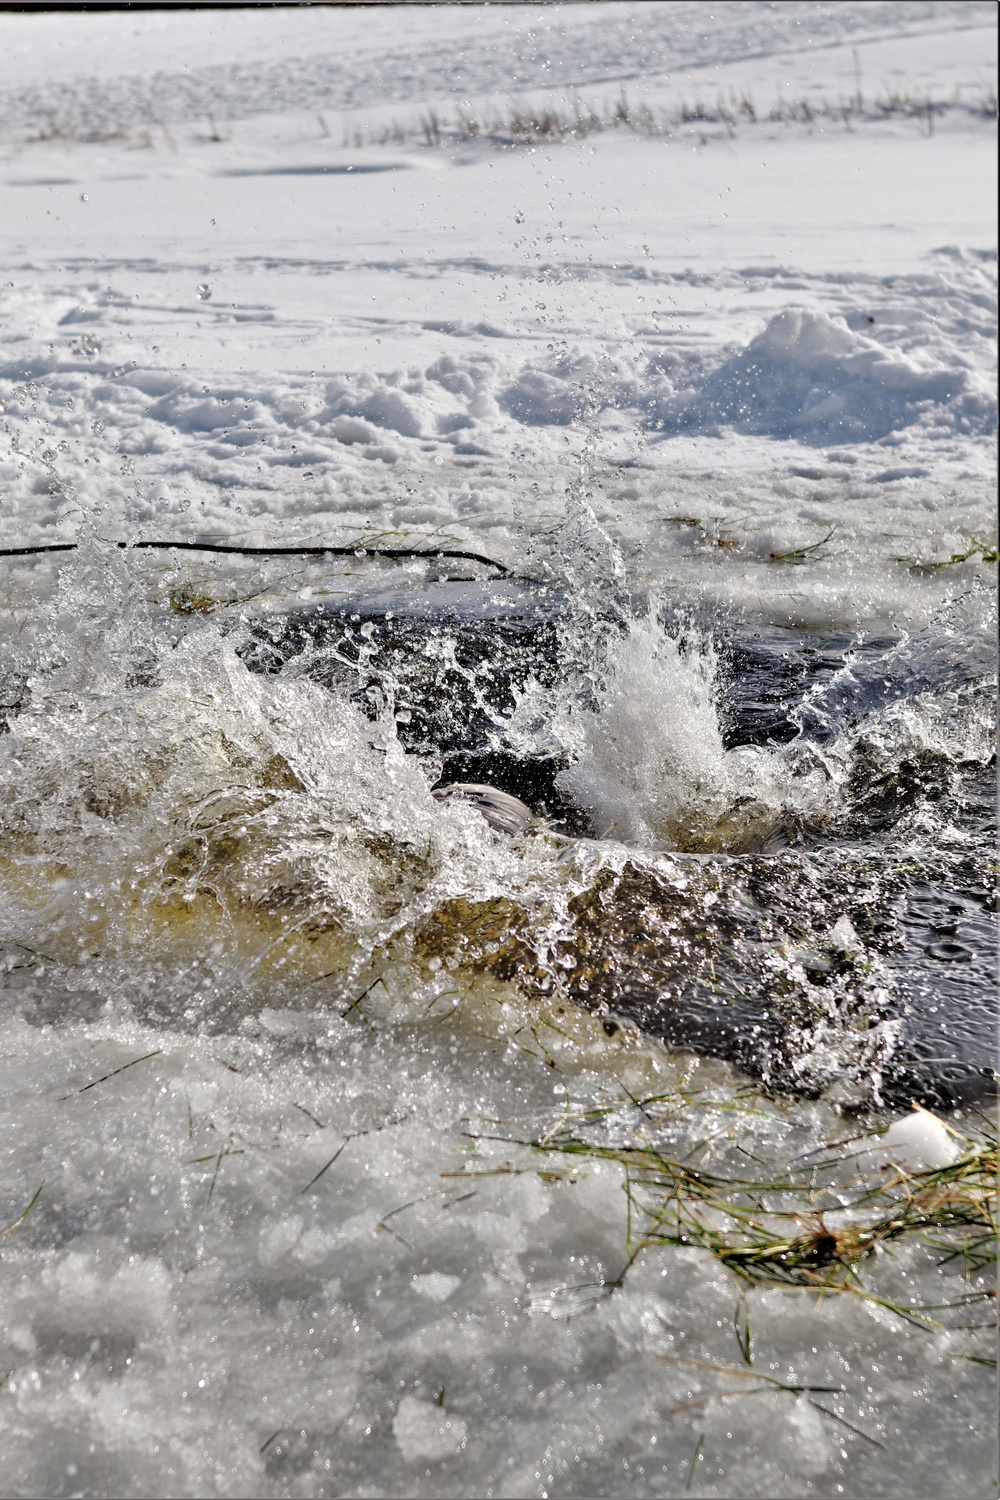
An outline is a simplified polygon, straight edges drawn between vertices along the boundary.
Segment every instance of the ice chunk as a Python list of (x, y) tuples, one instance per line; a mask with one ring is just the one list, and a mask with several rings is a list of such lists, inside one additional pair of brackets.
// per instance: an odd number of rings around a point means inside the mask
[(78, 1334), (141, 1338), (163, 1329), (168, 1319), (173, 1277), (160, 1257), (143, 1257), (131, 1253), (123, 1263), (113, 1267), (96, 1254), (85, 1250), (72, 1250), (56, 1265), (47, 1278), (46, 1294), (39, 1301), (37, 1315), (42, 1325), (50, 1329), (61, 1328)]
[(267, 1267), (274, 1265), (296, 1245), (302, 1233), (303, 1221), (299, 1215), (289, 1215), (265, 1227), (261, 1232), (258, 1244), (258, 1260), (262, 1266)]
[(461, 1283), (461, 1277), (439, 1272), (430, 1272), (414, 1276), (411, 1283), (414, 1291), (434, 1302), (445, 1302), (457, 1289)]
[(434, 1462), (457, 1454), (465, 1445), (467, 1433), (466, 1423), (459, 1418), (448, 1415), (443, 1408), (412, 1396), (404, 1396), (393, 1420), (393, 1433), (398, 1447), (405, 1460)]
[(846, 914), (842, 914), (834, 925), (829, 934), (828, 941), (829, 947), (844, 953), (855, 953), (860, 951), (862, 945), (855, 929), (850, 919)]
[(925, 1110), (918, 1110), (892, 1124), (882, 1140), (882, 1149), (890, 1152), (892, 1161), (907, 1170), (935, 1170), (952, 1164), (961, 1153), (958, 1142), (937, 1117)]

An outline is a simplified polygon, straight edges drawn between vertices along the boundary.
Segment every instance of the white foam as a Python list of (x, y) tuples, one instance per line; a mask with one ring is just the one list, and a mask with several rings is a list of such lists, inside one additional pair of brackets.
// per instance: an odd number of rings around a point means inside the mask
[[(555, 734), (573, 763), (556, 778), (561, 792), (590, 815), (596, 833), (629, 844), (691, 850), (760, 848), (789, 819), (833, 825), (851, 812), (857, 767), (863, 766), (870, 785), (911, 756), (988, 765), (993, 754), (992, 705), (988, 692), (931, 690), (878, 706), (820, 746), (805, 737), (785, 747), (725, 749), (718, 661), (711, 639), (694, 625), (667, 626), (658, 619), (655, 597), (647, 612), (611, 639), (605, 673), (597, 688), (597, 708), (558, 714), (549, 701), (549, 735)], [(531, 694), (522, 702), (517, 727), (523, 737), (541, 705)], [(831, 939), (843, 948), (852, 940), (842, 918)]]

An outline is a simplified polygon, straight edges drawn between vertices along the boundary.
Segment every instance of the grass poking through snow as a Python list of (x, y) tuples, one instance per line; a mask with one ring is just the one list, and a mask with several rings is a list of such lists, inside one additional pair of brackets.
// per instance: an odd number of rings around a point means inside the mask
[[(936, 1324), (932, 1312), (990, 1298), (993, 1289), (971, 1289), (955, 1302), (938, 1307), (905, 1305), (884, 1299), (864, 1283), (859, 1272), (869, 1258), (895, 1242), (920, 1238), (944, 1265), (962, 1259), (968, 1281), (983, 1274), (995, 1261), (998, 1244), (997, 1195), (998, 1154), (996, 1137), (964, 1138), (963, 1154), (953, 1164), (915, 1173), (896, 1166), (857, 1171), (863, 1156), (841, 1157), (777, 1179), (731, 1177), (708, 1171), (647, 1144), (604, 1146), (566, 1129), (531, 1142), (537, 1152), (619, 1164), (624, 1172), (628, 1211), (628, 1267), (648, 1247), (671, 1245), (704, 1249), (746, 1283), (860, 1295), (926, 1327)], [(847, 1192), (835, 1169), (849, 1164), (854, 1182)], [(741, 1337), (749, 1349), (750, 1329), (747, 1323)]]

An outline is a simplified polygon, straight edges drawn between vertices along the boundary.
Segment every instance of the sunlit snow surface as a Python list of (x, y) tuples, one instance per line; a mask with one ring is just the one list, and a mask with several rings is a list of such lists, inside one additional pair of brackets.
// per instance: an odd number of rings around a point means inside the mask
[[(995, 1486), (995, 1387), (981, 1301), (918, 1327), (871, 1298), (745, 1288), (701, 1249), (647, 1250), (631, 1267), (622, 1169), (523, 1145), (602, 1108), (604, 1142), (647, 1141), (727, 1176), (781, 1177), (821, 1144), (879, 1131), (904, 1108), (899, 998), (986, 1019), (991, 732), (996, 271), (995, 8), (975, 3), (741, 3), (1, 17), (0, 547), (82, 540), (77, 555), (0, 561), (2, 1065), (0, 1480), (15, 1495), (989, 1495)], [(450, 547), (490, 555), (535, 584), (476, 584), (470, 596), (517, 648), (517, 589), (536, 590), (545, 651), (496, 695), (485, 665), (432, 617), (449, 565), (122, 554), (101, 539)], [(421, 119), (581, 103), (611, 115), (624, 85), (631, 104), (694, 117), (752, 98), (757, 119), (691, 118), (654, 137), (622, 126), (553, 144), (421, 139)], [(554, 810), (515, 841), (493, 835), (473, 807), (430, 797), (440, 772), (473, 750), (545, 768)], [(736, 1028), (774, 993), (773, 1042), (672, 1051), (631, 1022), (677, 1042), (691, 979), (732, 986)], [(939, 1308), (983, 1284), (913, 1241), (867, 1263), (865, 1288), (901, 1306)], [(913, 1170), (949, 1160), (951, 1136), (924, 1116), (872, 1149)], [(321, 607), (346, 628), (261, 670), (260, 641)], [(900, 967), (906, 934), (918, 933), (917, 979)], [(792, 1390), (747, 1379), (746, 1313), (756, 1369)], [(933, 108), (881, 110), (891, 93)], [(945, 1121), (974, 1127), (972, 1099)]]

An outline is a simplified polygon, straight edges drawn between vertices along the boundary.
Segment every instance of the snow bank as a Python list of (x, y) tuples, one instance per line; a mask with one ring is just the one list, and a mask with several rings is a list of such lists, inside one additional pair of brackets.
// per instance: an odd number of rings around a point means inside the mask
[(596, 410), (634, 410), (636, 422), (650, 432), (669, 436), (686, 431), (717, 432), (723, 425), (744, 433), (819, 443), (876, 441), (897, 430), (919, 424), (945, 433), (987, 434), (996, 428), (996, 407), (989, 381), (981, 372), (941, 359), (939, 351), (924, 347), (917, 358), (851, 329), (843, 317), (794, 306), (775, 315), (749, 345), (703, 377), (700, 359), (664, 353), (625, 374), (608, 374), (608, 362), (577, 352), (542, 368), (527, 364), (500, 396), (500, 405), (521, 423), (536, 426), (574, 424)]
[(982, 434), (996, 427), (996, 407), (985, 380), (975, 372), (942, 363), (930, 356), (920, 362), (849, 329), (843, 318), (794, 307), (775, 316), (747, 348), (717, 369), (691, 398), (662, 404), (663, 428), (728, 423), (742, 431), (817, 441), (872, 441), (906, 426), (927, 421), (957, 431)]
[[(507, 454), (527, 428), (553, 457), (559, 457), (567, 428), (579, 438), (608, 420), (653, 442), (696, 433), (719, 436), (726, 431), (811, 444), (877, 442), (911, 430), (922, 435), (924, 464), (881, 472), (883, 482), (923, 473), (935, 446), (959, 436), (983, 438), (996, 429), (996, 410), (990, 375), (962, 360), (939, 331), (934, 343), (908, 321), (878, 339), (850, 327), (845, 317), (793, 306), (777, 313), (747, 346), (708, 370), (705, 354), (682, 347), (655, 349), (636, 338), (628, 349), (575, 348), (518, 362), (514, 349), (503, 357), (476, 347), (397, 370), (364, 369), (335, 377), (292, 375), (205, 380), (202, 374), (117, 363), (121, 342), (83, 346), (16, 357), (0, 369), (13, 448), (0, 461), (11, 513), (46, 527), (64, 514), (66, 493), (129, 497), (132, 519), (163, 518), (175, 503), (170, 488), (202, 479), (219, 488), (243, 487), (250, 491), (297, 487), (296, 504), (327, 510), (338, 479), (364, 462), (419, 464)], [(22, 315), (64, 323), (65, 295), (41, 309), (34, 295), (25, 302)], [(968, 297), (952, 313), (953, 324), (968, 322)], [(6, 305), (16, 311), (25, 299), (8, 295)], [(139, 495), (131, 478), (140, 458)], [(905, 338), (906, 348), (893, 347), (892, 337)]]

